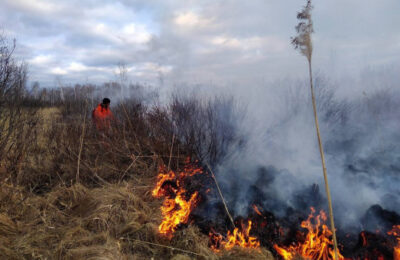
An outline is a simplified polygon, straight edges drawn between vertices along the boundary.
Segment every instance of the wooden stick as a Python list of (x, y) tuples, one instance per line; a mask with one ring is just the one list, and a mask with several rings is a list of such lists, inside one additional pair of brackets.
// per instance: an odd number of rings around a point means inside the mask
[(220, 189), (219, 185), (213, 172), (211, 168), (207, 162), (206, 165), (210, 171), (212, 175), (212, 177), (215, 183), (220, 196), (225, 208), (225, 210), (234, 228), (236, 228), (234, 222), (234, 221), (229, 211), (225, 200)]
[(324, 155), (323, 147), (320, 134), (318, 119), (317, 115), (316, 104), (313, 85), (312, 75), (311, 60), (309, 60), (309, 71), (310, 83), (312, 98), (312, 102), (315, 122), (318, 140), (319, 148), (321, 159), (322, 165), (325, 184), (325, 188), (327, 196), (329, 208), (329, 214), (331, 230), (333, 235), (333, 239), (335, 254), (335, 260), (338, 260), (338, 248), (337, 243), (336, 232), (334, 223), (333, 210), (331, 197), (330, 190), (328, 182), (327, 173)]
[(159, 244), (145, 241), (134, 239), (129, 238), (128, 240), (135, 241), (141, 243), (152, 245), (160, 247), (166, 248), (183, 252), (195, 255), (200, 256), (207, 258), (207, 256), (205, 255), (200, 254), (190, 251), (182, 249), (169, 246)]

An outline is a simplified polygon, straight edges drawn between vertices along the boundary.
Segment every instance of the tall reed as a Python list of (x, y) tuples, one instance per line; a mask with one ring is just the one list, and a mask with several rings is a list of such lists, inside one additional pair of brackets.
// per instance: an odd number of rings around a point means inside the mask
[(327, 173), (324, 154), (318, 120), (314, 90), (312, 74), (312, 55), (313, 49), (312, 40), (311, 36), (314, 31), (313, 28), (313, 23), (312, 19), (311, 12), (313, 8), (311, 0), (307, 0), (307, 4), (303, 8), (297, 15), (299, 22), (295, 28), (297, 32), (296, 36), (292, 38), (292, 43), (296, 49), (298, 49), (302, 55), (306, 57), (308, 62), (310, 85), (313, 109), (315, 122), (318, 141), (325, 184), (325, 188), (328, 200), (329, 208), (330, 225), (333, 235), (333, 239), (335, 254), (335, 260), (339, 259), (338, 258), (338, 251), (336, 235), (334, 221), (332, 203), (329, 185), (328, 182)]

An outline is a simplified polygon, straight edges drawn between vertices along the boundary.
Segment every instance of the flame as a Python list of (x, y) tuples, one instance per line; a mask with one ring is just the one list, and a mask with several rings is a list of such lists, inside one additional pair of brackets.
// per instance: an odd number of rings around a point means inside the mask
[[(306, 238), (304, 242), (296, 245), (291, 245), (288, 247), (281, 247), (275, 244), (274, 247), (278, 254), (282, 256), (284, 260), (290, 260), (295, 258), (295, 256), (301, 256), (306, 259), (334, 259), (335, 253), (333, 249), (332, 250), (333, 243), (331, 240), (332, 233), (326, 225), (321, 223), (327, 221), (326, 213), (321, 210), (319, 215), (315, 216), (315, 209), (311, 207), (311, 212), (306, 221), (301, 222), (301, 227), (307, 229), (308, 231)], [(338, 259), (344, 259), (344, 257), (339, 253)]]
[(164, 166), (160, 166), (159, 174), (157, 178), (158, 179), (157, 182), (156, 186), (153, 190), (152, 193), (153, 197), (158, 198), (162, 198), (160, 197), (164, 196), (164, 191), (163, 184), (167, 181), (173, 181), (175, 178), (176, 177), (174, 172), (172, 171), (167, 172), (169, 173), (163, 173), (165, 172), (165, 168)]
[(395, 236), (396, 240), (397, 240), (397, 244), (394, 248), (394, 250), (393, 254), (394, 260), (400, 260), (400, 225), (396, 225), (394, 226), (393, 226), (392, 230), (387, 233), (390, 235)]
[(163, 164), (159, 169), (159, 173), (157, 177), (157, 183), (152, 192), (153, 197), (159, 198), (166, 197), (161, 207), (161, 211), (163, 219), (159, 227), (159, 232), (170, 239), (172, 238), (174, 233), (180, 224), (185, 224), (188, 222), (190, 214), (197, 204), (199, 197), (198, 192), (194, 192), (190, 196), (183, 186), (185, 179), (199, 173), (203, 173), (201, 169), (190, 165), (186, 165), (183, 170), (177, 174), (171, 170), (168, 172)]
[(229, 250), (233, 248), (234, 246), (238, 246), (244, 248), (249, 248), (256, 249), (260, 247), (260, 243), (256, 237), (250, 236), (251, 227), (253, 222), (249, 219), (247, 226), (241, 223), (241, 230), (236, 227), (232, 232), (228, 231), (227, 235), (225, 238), (220, 234), (214, 232), (210, 232), (209, 237), (210, 235), (210, 242), (212, 250), (218, 252), (222, 249)]
[(161, 211), (163, 216), (163, 220), (159, 227), (159, 232), (165, 235), (169, 238), (172, 238), (173, 234), (176, 230), (177, 226), (182, 223), (187, 223), (191, 212), (196, 205), (198, 194), (196, 191), (187, 202), (184, 197), (185, 190), (180, 190), (175, 198), (176, 199), (165, 199), (161, 208)]

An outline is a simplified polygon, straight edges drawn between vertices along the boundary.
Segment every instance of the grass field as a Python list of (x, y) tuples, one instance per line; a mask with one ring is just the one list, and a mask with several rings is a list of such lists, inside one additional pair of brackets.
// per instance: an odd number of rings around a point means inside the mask
[[(142, 147), (135, 161), (131, 157), (108, 154), (101, 160), (101, 150), (112, 150), (106, 138), (92, 135), (92, 126), (89, 121), (85, 126), (87, 135), (83, 138), (82, 165), (77, 166), (77, 157), (82, 129), (82, 117), (75, 116), (73, 120), (63, 118), (58, 108), (45, 108), (38, 111), (40, 119), (36, 126), (37, 142), (30, 144), (23, 159), (21, 169), (13, 173), (8, 172), (6, 167), (1, 167), (2, 180), (0, 184), (0, 259), (194, 259), (272, 259), (271, 254), (264, 249), (256, 250), (237, 248), (215, 254), (209, 247), (208, 236), (201, 233), (197, 227), (192, 225), (179, 229), (171, 240), (158, 234), (158, 226), (161, 221), (161, 201), (153, 198), (150, 193), (154, 187), (159, 163), (163, 158), (154, 154), (155, 148), (149, 148), (149, 139), (137, 138), (138, 142), (135, 147)], [(78, 182), (75, 178), (77, 167), (81, 167), (81, 177)], [(120, 145), (114, 145), (115, 151), (122, 153)], [(130, 178), (121, 178), (120, 172), (127, 174)], [(153, 141), (152, 147), (161, 141)]]

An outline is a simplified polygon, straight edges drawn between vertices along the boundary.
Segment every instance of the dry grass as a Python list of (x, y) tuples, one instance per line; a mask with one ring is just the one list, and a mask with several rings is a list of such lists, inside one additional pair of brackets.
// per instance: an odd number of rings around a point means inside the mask
[[(123, 130), (117, 133), (119, 138), (109, 140), (113, 146), (103, 141), (99, 143), (99, 136), (88, 134), (84, 142), (81, 182), (75, 182), (73, 176), (76, 171), (77, 137), (81, 135), (79, 121), (75, 126), (64, 120), (58, 108), (47, 108), (39, 111), (41, 122), (38, 126), (37, 142), (27, 151), (20, 174), (14, 179), (10, 177), (0, 179), (0, 259), (172, 259), (176, 260), (193, 259), (272, 259), (271, 253), (263, 249), (257, 250), (236, 249), (216, 254), (208, 247), (209, 238), (193, 225), (178, 230), (171, 241), (158, 234), (158, 225), (161, 221), (160, 201), (151, 197), (151, 191), (155, 183), (158, 162), (164, 158), (158, 154), (169, 155), (172, 150), (169, 146), (171, 138), (167, 135), (154, 135), (146, 138), (147, 132), (136, 128), (133, 136)], [(7, 170), (0, 168), (0, 173), (7, 177)], [(99, 153), (99, 148), (107, 150), (107, 154)], [(165, 144), (164, 139), (170, 141)]]
[(108, 185), (100, 188), (88, 189), (80, 184), (76, 184), (70, 187), (58, 187), (44, 196), (34, 195), (19, 188), (3, 184), (0, 193), (1, 212), (0, 217), (0, 259), (21, 259), (25, 258), (44, 259), (140, 259), (166, 255), (173, 256), (179, 253), (169, 249), (142, 243), (139, 241), (145, 241), (157, 244), (167, 245), (195, 252), (199, 254), (212, 254), (208, 248), (205, 236), (202, 243), (196, 243), (202, 235), (190, 228), (179, 233), (174, 241), (168, 241), (158, 235), (157, 225), (160, 221), (160, 216), (157, 210), (159, 202), (153, 200), (149, 193), (149, 189), (138, 187), (133, 183), (126, 182), (119, 185)]
[(0, 194), (0, 259), (152, 259), (224, 259), (273, 259), (270, 253), (264, 249), (256, 250), (235, 249), (217, 255), (208, 248), (208, 237), (200, 232), (197, 227), (192, 226), (179, 230), (171, 241), (158, 235), (158, 225), (160, 221), (159, 202), (152, 199), (149, 188), (137, 186), (134, 182), (125, 182), (118, 185), (107, 185), (100, 188), (87, 189), (79, 183), (69, 187), (58, 187), (44, 196), (34, 195), (20, 188), (2, 184)]
[(1, 184), (0, 195), (0, 259), (152, 259), (217, 259), (273, 259), (270, 253), (262, 248), (260, 251), (254, 250), (236, 249), (215, 255), (208, 246), (208, 237), (200, 232), (197, 227), (192, 226), (179, 230), (171, 241), (158, 235), (158, 224), (161, 220), (159, 209), (160, 202), (152, 198), (150, 192), (153, 179), (149, 177), (144, 183), (126, 182), (119, 184), (112, 184), (97, 188), (87, 188), (80, 184), (76, 184), (69, 187), (58, 186), (43, 196), (32, 194), (21, 188), (5, 184)]

